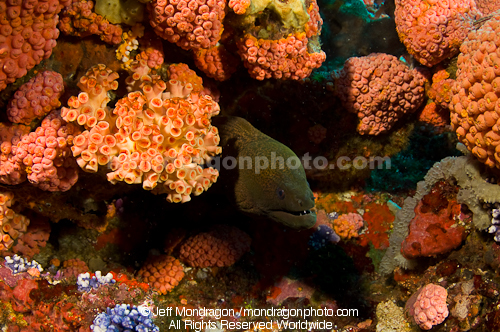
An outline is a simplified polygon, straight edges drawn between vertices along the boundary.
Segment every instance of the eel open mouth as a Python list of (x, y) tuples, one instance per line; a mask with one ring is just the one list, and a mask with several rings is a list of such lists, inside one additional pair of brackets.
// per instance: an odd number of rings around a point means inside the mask
[(272, 219), (289, 227), (296, 229), (305, 229), (313, 227), (316, 222), (316, 215), (312, 210), (295, 211), (279, 210), (269, 211), (268, 215), (272, 218)]
[(282, 210), (282, 212), (289, 213), (296, 216), (300, 216), (310, 214), (311, 212), (310, 210), (298, 211), (286, 211)]

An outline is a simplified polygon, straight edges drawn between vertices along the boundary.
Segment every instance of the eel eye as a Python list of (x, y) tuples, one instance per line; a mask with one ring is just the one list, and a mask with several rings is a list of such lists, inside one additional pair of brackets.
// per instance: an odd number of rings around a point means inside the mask
[(285, 191), (283, 189), (279, 189), (279, 187), (277, 190), (277, 194), (280, 200), (283, 200), (285, 197)]

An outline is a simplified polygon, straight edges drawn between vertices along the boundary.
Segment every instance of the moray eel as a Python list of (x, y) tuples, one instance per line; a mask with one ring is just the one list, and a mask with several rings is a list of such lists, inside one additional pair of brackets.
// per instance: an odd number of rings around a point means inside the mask
[(259, 131), (243, 118), (235, 117), (217, 117), (212, 119), (213, 123), (219, 130), (221, 139), (222, 155), (220, 159), (220, 179), (226, 183), (225, 189), (232, 198), (240, 210), (248, 214), (264, 216), (295, 229), (304, 229), (312, 227), (316, 222), (316, 214), (310, 210), (315, 206), (313, 194), (306, 179), (305, 172), (299, 159), (291, 149)]

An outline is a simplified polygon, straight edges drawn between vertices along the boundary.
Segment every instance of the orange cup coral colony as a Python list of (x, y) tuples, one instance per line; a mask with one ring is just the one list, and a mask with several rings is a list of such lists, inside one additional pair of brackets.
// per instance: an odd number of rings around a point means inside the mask
[(9, 192), (0, 193), (0, 251), (2, 251), (11, 248), (17, 238), (21, 235), (27, 231), (27, 228), (30, 222), (30, 220), (24, 216), (20, 215), (16, 213), (10, 208), (13, 203), (14, 199), (14, 195)]
[(208, 232), (198, 234), (187, 239), (180, 249), (180, 257), (182, 261), (193, 267), (225, 267), (230, 266), (237, 262), (244, 254), (250, 250), (251, 239), (249, 235), (235, 227), (219, 225)]
[(430, 0), (426, 1), (418, 0), (396, 0), (395, 16), (395, 20), (399, 37), (406, 47), (409, 53), (413, 55), (421, 64), (431, 67), (445, 59), (456, 55), (459, 51), (460, 46), (469, 31), (472, 27), (475, 17), (479, 14), (477, 10), (475, 1), (467, 0)]
[(180, 261), (171, 256), (165, 255), (154, 257), (148, 260), (138, 273), (139, 276), (146, 282), (157, 290), (161, 294), (166, 294), (172, 290), (181, 281), (184, 276), (183, 268)]
[(80, 80), (78, 85), (83, 91), (77, 96), (71, 97), (68, 102), (69, 108), (63, 108), (61, 114), (66, 121), (78, 123), (88, 129), (75, 137), (72, 151), (82, 169), (89, 172), (96, 172), (99, 166), (109, 164), (111, 170), (107, 175), (108, 180), (113, 183), (124, 181), (129, 184), (142, 183), (144, 189), (152, 190), (156, 193), (167, 193), (168, 202), (185, 202), (190, 200), (190, 194), (198, 195), (205, 191), (217, 180), (218, 172), (214, 167), (201, 167), (213, 156), (220, 153), (222, 148), (218, 146), (220, 140), (217, 128), (212, 126), (210, 119), (219, 113), (219, 105), (207, 95), (200, 93), (192, 84), (176, 80), (163, 81), (141, 60), (131, 64), (131, 74), (126, 81), (129, 94), (118, 101), (113, 110), (106, 106), (109, 100), (107, 92), (118, 88), (118, 74), (103, 65), (93, 67)]
[(377, 135), (386, 132), (392, 128), (396, 122), (406, 114), (416, 111), (424, 101), (424, 92), (425, 76), (417, 69), (411, 69), (396, 57), (392, 55), (381, 53), (373, 53), (363, 57), (351, 57), (345, 62), (344, 67), (337, 75), (333, 74), (336, 79), (336, 93), (347, 110), (358, 115), (359, 121), (357, 130), (360, 134)]
[(458, 58), (457, 77), (452, 89), (453, 96), (450, 103), (452, 128), (456, 131), (458, 139), (482, 162), (491, 167), (500, 168), (500, 119), (500, 47), (496, 46), (500, 44), (500, 20), (498, 16), (490, 19), (479, 29), (471, 32), (461, 47), (461, 53)]

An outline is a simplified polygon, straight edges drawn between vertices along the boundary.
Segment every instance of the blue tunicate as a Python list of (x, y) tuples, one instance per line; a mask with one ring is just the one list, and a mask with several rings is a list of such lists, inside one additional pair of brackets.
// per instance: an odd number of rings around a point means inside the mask
[(119, 304), (112, 308), (108, 307), (106, 311), (97, 315), (91, 327), (92, 331), (97, 332), (154, 332), (159, 332), (159, 327), (154, 324), (152, 320), (152, 314), (149, 310), (149, 314), (144, 316), (143, 314), (139, 315), (136, 306), (131, 307), (130, 305), (123, 304)]
[(12, 273), (15, 274), (22, 273), (27, 271), (32, 268), (36, 268), (37, 269), (42, 273), (43, 269), (39, 263), (34, 260), (30, 261), (15, 254), (14, 256), (10, 257), (11, 256), (6, 256), (4, 262), (5, 266), (12, 270)]
[(90, 273), (83, 273), (78, 276), (77, 281), (78, 290), (82, 292), (88, 292), (92, 289), (95, 289), (102, 285), (112, 285), (117, 281), (113, 279), (113, 275), (109, 272), (106, 276), (102, 276), (100, 271), (96, 271), (94, 276), (90, 277)]

